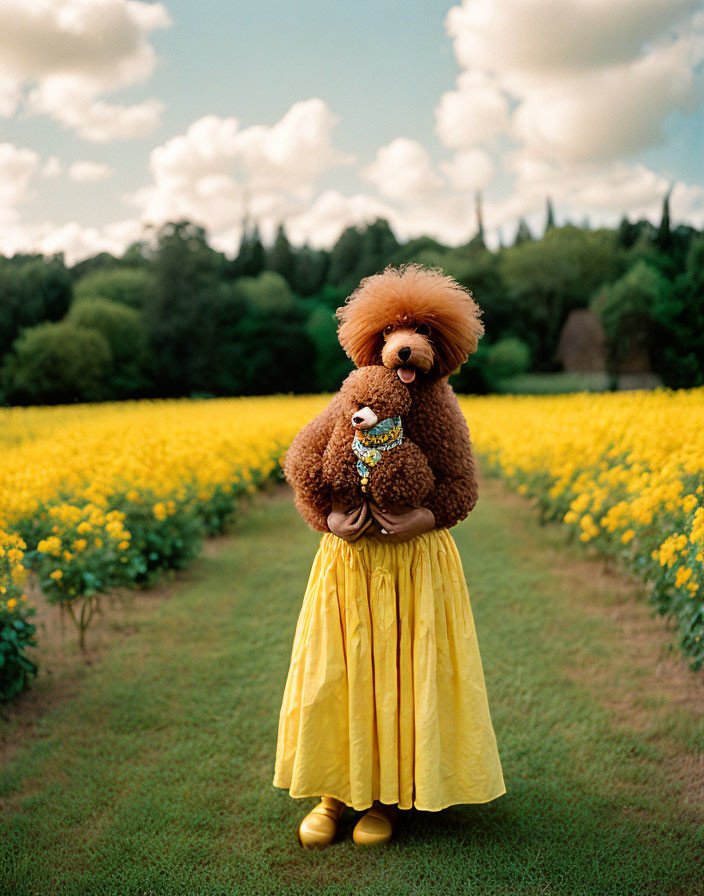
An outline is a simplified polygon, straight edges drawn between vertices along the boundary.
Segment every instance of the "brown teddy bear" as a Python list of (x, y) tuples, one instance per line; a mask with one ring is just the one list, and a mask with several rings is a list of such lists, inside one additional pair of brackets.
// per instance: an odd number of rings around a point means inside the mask
[[(408, 387), (412, 404), (404, 419), (404, 434), (416, 444), (429, 463), (435, 482), (425, 499), (422, 526), (429, 528), (450, 528), (467, 516), (477, 501), (476, 469), (467, 424), (447, 377), (476, 350), (483, 328), (479, 310), (470, 293), (449, 276), (413, 264), (366, 278), (337, 313), (340, 324), (338, 335), (341, 346), (358, 367), (377, 366), (391, 371)], [(346, 538), (348, 529), (339, 525), (339, 508), (333, 508), (333, 496), (322, 472), (322, 460), (337, 421), (345, 414), (343, 394), (339, 391), (327, 407), (296, 435), (285, 457), (284, 473), (294, 492), (296, 507), (309, 526), (323, 532), (334, 531)], [(388, 531), (400, 535), (410, 534), (409, 523), (417, 530), (420, 514), (401, 520), (387, 515), (382, 523)], [(356, 522), (360, 527), (369, 522), (364, 503)]]
[(403, 433), (403, 419), (410, 409), (412, 401), (409, 389), (393, 371), (381, 366), (368, 366), (352, 372), (343, 383), (339, 393), (340, 417), (336, 422), (322, 458), (322, 475), (324, 484), (329, 487), (333, 496), (346, 508), (355, 507), (366, 497), (371, 498), (380, 508), (419, 507), (434, 485), (434, 477), (427, 460), (418, 446)]

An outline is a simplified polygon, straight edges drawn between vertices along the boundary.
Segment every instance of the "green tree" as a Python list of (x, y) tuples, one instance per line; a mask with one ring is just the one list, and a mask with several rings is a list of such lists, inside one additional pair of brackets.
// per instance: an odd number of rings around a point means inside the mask
[(296, 308), (276, 315), (262, 312), (249, 313), (241, 320), (240, 329), (241, 342), (246, 348), (246, 365), (243, 371), (244, 379), (243, 391), (247, 394), (273, 394), (291, 392), (312, 392), (316, 390), (315, 373), (315, 346), (305, 330), (305, 315), (302, 309)]
[(424, 263), (421, 259), (430, 253), (439, 256), (443, 256), (448, 251), (448, 247), (443, 245), (433, 238), (426, 236), (421, 236), (410, 241), (400, 246), (393, 254), (389, 260), (389, 264), (398, 265), (415, 262), (423, 264)]
[(546, 233), (557, 225), (555, 225), (554, 211), (551, 198), (548, 196), (546, 200), (546, 216), (545, 231)]
[(559, 335), (569, 312), (575, 308), (586, 307), (591, 296), (601, 284), (611, 281), (620, 274), (622, 260), (612, 232), (607, 230), (584, 231), (572, 226), (551, 228), (540, 241), (522, 243), (504, 250), (499, 257), (499, 271), (514, 318), (513, 333), (528, 341), (536, 369), (550, 371), (558, 368), (557, 347)]
[(76, 282), (74, 289), (74, 301), (99, 296), (123, 304), (132, 308), (141, 309), (146, 306), (155, 288), (155, 278), (152, 272), (144, 268), (124, 267), (115, 267), (100, 269), (86, 275)]
[(209, 358), (213, 349), (212, 339), (218, 337), (206, 323), (212, 309), (213, 297), (230, 278), (230, 266), (225, 257), (208, 246), (204, 229), (187, 221), (163, 225), (157, 236), (157, 250), (154, 264), (155, 286), (153, 293), (148, 296), (144, 314), (149, 340), (150, 376), (157, 394), (168, 396), (187, 395), (193, 389), (196, 373)]
[(249, 223), (245, 221), (240, 245), (237, 257), (232, 264), (235, 277), (256, 277), (264, 270), (266, 261), (266, 252), (260, 237), (259, 229), (257, 224), (250, 228)]
[(261, 273), (257, 278), (240, 278), (236, 283), (234, 288), (251, 312), (272, 315), (292, 310), (296, 305), (296, 299), (287, 282), (281, 274), (270, 271)]
[(60, 257), (30, 257), (10, 260), (0, 258), (0, 356), (7, 352), (22, 328), (32, 326), (46, 320), (58, 321), (66, 314), (72, 298), (72, 280)]
[(280, 224), (278, 228), (275, 240), (266, 257), (266, 269), (279, 274), (293, 287), (295, 280), (295, 254), (290, 244), (285, 231), (284, 225)]
[(305, 326), (306, 332), (315, 347), (315, 390), (326, 392), (334, 392), (338, 390), (343, 379), (353, 368), (352, 362), (348, 359), (339, 344), (337, 337), (337, 322), (333, 310), (325, 304), (317, 303), (311, 309)]
[(672, 188), (670, 188), (664, 198), (663, 203), (661, 219), (657, 234), (655, 241), (658, 248), (663, 252), (667, 252), (671, 245), (670, 207), (669, 206)]
[[(315, 250), (305, 244), (295, 255), (294, 276), (292, 285), (295, 292), (302, 296), (312, 296), (319, 292), (325, 283), (329, 260), (329, 254), (322, 250)], [(335, 288), (329, 283), (330, 289)]]
[(483, 220), (482, 205), (482, 199), (481, 192), (477, 191), (475, 196), (476, 232), (467, 245), (467, 247), (476, 250), (482, 250), (486, 249)]
[(358, 281), (369, 275), (383, 271), (398, 250), (399, 244), (387, 221), (383, 219), (377, 219), (362, 231), (361, 254), (358, 267), (355, 273), (355, 277)]
[(104, 337), (110, 346), (113, 363), (111, 372), (107, 379), (107, 385), (112, 397), (120, 398), (137, 397), (146, 386), (145, 373), (147, 357), (147, 335), (140, 313), (119, 302), (99, 297), (90, 298), (86, 297), (74, 302), (70, 310), (67, 320), (77, 327), (97, 331)]
[(109, 345), (104, 336), (95, 330), (77, 326), (68, 322), (42, 324), (26, 329), (13, 345), (12, 351), (5, 360), (2, 373), (2, 381), (8, 398), (12, 403), (29, 404), (51, 404), (101, 400), (109, 395), (108, 379), (112, 371), (113, 361)]
[(639, 261), (614, 283), (604, 286), (596, 295), (592, 302), (593, 310), (600, 316), (605, 333), (607, 353), (607, 369), (612, 376), (616, 376), (627, 358), (636, 350), (644, 349), (650, 356), (656, 335), (657, 308), (667, 304), (671, 286), (659, 271), (643, 261)]
[(330, 253), (328, 276), (328, 282), (335, 286), (349, 283), (354, 281), (361, 266), (361, 262), (364, 250), (364, 242), (362, 234), (356, 226), (350, 226), (343, 231)]
[(120, 260), (115, 256), (107, 252), (101, 252), (75, 264), (71, 269), (70, 273), (74, 281), (80, 280), (89, 274), (119, 266)]
[(514, 241), (514, 247), (524, 243), (533, 241), (533, 236), (525, 219), (520, 217)]
[(676, 280), (672, 290), (664, 290), (656, 294), (653, 316), (658, 331), (652, 345), (653, 366), (666, 385), (672, 388), (691, 388), (704, 385), (704, 235), (699, 235), (691, 244), (684, 273)]
[(504, 337), (488, 347), (486, 364), (488, 372), (492, 380), (497, 383), (504, 379), (516, 376), (526, 372), (530, 366), (530, 350), (526, 343), (516, 337)]

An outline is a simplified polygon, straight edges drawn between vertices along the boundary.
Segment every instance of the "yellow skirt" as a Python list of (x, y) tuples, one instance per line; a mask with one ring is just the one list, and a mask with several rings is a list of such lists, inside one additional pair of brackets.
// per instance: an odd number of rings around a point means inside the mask
[(352, 545), (330, 533), (324, 535), (313, 563), (296, 630), (279, 719), (274, 786), (288, 789), (292, 798), (331, 795), (357, 810), (365, 810), (376, 800), (406, 809), (437, 811), (454, 804), (486, 802), (506, 793), (490, 713), (470, 602), (459, 554), (448, 529), (433, 530), (402, 544), (389, 544), (378, 538), (364, 536)]

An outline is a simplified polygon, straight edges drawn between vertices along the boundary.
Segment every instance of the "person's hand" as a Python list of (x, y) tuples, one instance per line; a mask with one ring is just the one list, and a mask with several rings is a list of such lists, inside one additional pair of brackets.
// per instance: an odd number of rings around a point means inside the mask
[(328, 528), (335, 535), (349, 542), (354, 542), (372, 525), (373, 521), (367, 502), (363, 501), (361, 505), (346, 510), (344, 506), (333, 498), (332, 510), (327, 519)]
[(419, 535), (432, 530), (435, 526), (435, 519), (431, 509), (422, 507), (405, 509), (393, 511), (384, 510), (370, 500), (370, 514), (376, 522), (375, 533), (380, 535), (384, 540), (394, 543), (399, 543), (407, 541)]

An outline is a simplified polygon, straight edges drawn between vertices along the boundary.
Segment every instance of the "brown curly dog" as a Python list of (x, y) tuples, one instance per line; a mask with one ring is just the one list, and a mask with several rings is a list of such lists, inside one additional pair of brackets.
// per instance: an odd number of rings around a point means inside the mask
[[(433, 513), (436, 528), (451, 527), (466, 517), (477, 501), (476, 469), (467, 425), (447, 377), (473, 353), (484, 330), (480, 311), (469, 291), (441, 271), (408, 265), (366, 278), (337, 313), (340, 324), (337, 336), (344, 350), (358, 367), (382, 366), (392, 371), (408, 389), (411, 402), (403, 420), (404, 433), (426, 457), (435, 482), (422, 504)], [(318, 531), (329, 531), (327, 520), (333, 505), (332, 489), (323, 472), (323, 458), (338, 421), (345, 415), (347, 407), (343, 388), (320, 414), (296, 435), (284, 459), (284, 474), (294, 490), (296, 506), (306, 522)]]
[(434, 485), (434, 477), (427, 460), (419, 448), (403, 433), (403, 420), (412, 405), (410, 390), (393, 371), (382, 366), (368, 366), (352, 372), (343, 383), (339, 393), (341, 415), (335, 425), (323, 455), (322, 468), (323, 482), (331, 488), (334, 497), (346, 508), (353, 508), (369, 495), (381, 508), (419, 507)]

